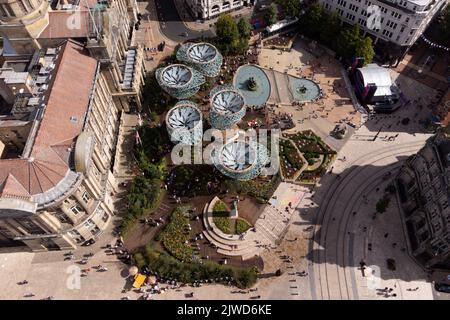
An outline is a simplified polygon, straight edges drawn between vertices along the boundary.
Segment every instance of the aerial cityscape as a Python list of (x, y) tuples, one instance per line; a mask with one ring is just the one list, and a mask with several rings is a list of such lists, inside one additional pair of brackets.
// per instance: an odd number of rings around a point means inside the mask
[(267, 313), (273, 300), (450, 300), (450, 0), (0, 0), (0, 289), (0, 300), (223, 300), (265, 302)]

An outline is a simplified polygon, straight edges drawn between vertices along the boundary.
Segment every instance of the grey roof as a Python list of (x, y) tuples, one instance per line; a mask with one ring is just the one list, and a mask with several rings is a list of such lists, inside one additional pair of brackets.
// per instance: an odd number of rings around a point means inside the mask
[(199, 111), (195, 108), (191, 106), (185, 105), (186, 106), (181, 106), (173, 108), (169, 113), (167, 121), (169, 125), (173, 128), (181, 128), (192, 129), (195, 125), (200, 119), (200, 115)]
[(235, 141), (225, 145), (221, 150), (221, 153), (219, 158), (221, 163), (226, 167), (233, 170), (241, 171), (246, 169), (252, 165), (256, 160), (256, 155), (255, 150), (252, 149), (249, 144), (241, 141)]
[(230, 90), (224, 90), (216, 94), (213, 98), (212, 106), (215, 111), (224, 114), (230, 114), (238, 112), (244, 105), (244, 100), (241, 94), (236, 91)]
[(189, 58), (196, 62), (204, 63), (208, 62), (213, 61), (217, 54), (218, 53), (216, 48), (212, 45), (207, 43), (198, 43), (200, 44), (195, 44), (188, 50), (187, 54)]
[(192, 78), (192, 72), (187, 66), (179, 64), (175, 64), (167, 67), (163, 70), (161, 74), (161, 78), (165, 83), (167, 85), (173, 87), (182, 86), (190, 82)]

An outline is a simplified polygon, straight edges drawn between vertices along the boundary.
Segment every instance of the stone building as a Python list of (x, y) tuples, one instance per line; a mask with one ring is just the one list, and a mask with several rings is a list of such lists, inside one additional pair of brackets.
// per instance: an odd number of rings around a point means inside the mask
[(112, 93), (105, 76), (100, 70), (101, 63), (90, 55), (84, 46), (72, 40), (68, 40), (58, 47), (38, 50), (37, 59), (30, 61), (29, 84), (30, 92), (23, 92), (17, 95), (10, 114), (1, 116), (0, 125), (0, 246), (25, 246), (34, 251), (51, 250), (72, 248), (100, 235), (110, 221), (113, 214), (113, 205), (111, 196), (115, 191), (116, 183), (111, 170), (119, 128), (119, 108), (112, 102)]
[(392, 54), (398, 53), (398, 59), (410, 48), (423, 33), (432, 20), (440, 10), (444, 8), (448, 0), (338, 0), (319, 0), (326, 11), (331, 12), (335, 11), (342, 21), (351, 25), (358, 24), (364, 33), (372, 37), (375, 43), (380, 42), (385, 44), (384, 48), (392, 50)]
[(73, 39), (84, 44), (92, 56), (101, 62), (101, 71), (108, 82), (113, 94), (113, 101), (125, 111), (135, 107), (140, 108), (142, 100), (142, 89), (144, 82), (143, 48), (135, 42), (135, 32), (139, 18), (136, 0), (69, 0), (53, 1), (51, 7), (48, 0), (0, 0), (0, 34), (5, 40), (6, 44), (3, 53), (5, 59), (13, 59), (14, 56), (33, 55), (37, 49), (58, 46), (67, 39)]
[(399, 197), (403, 215), (404, 227), (407, 234), (409, 249), (413, 257), (426, 268), (441, 269), (450, 269), (450, 209), (449, 205), (450, 193), (450, 138), (441, 132), (429, 139), (424, 147), (417, 154), (410, 157), (402, 167), (396, 179)]
[(185, 3), (191, 12), (193, 16), (199, 19), (209, 19), (214, 18), (223, 13), (228, 12), (239, 9), (244, 5), (249, 3), (252, 1), (232, 0), (185, 0)]

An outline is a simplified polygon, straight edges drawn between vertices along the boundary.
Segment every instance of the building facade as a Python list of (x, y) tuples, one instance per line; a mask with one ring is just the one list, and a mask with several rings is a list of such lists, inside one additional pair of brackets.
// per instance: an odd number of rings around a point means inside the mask
[(49, 0), (0, 0), (0, 35), (4, 38), (11, 50), (3, 50), (4, 56), (25, 55), (32, 56), (37, 49), (57, 46), (69, 39), (73, 39), (86, 45), (91, 55), (101, 62), (101, 70), (113, 91), (113, 101), (123, 109), (127, 111), (135, 107), (140, 108), (142, 101), (142, 90), (145, 72), (143, 63), (144, 55), (142, 46), (138, 45), (135, 40), (135, 32), (138, 19), (137, 5), (135, 0), (65, 0), (49, 6)]
[(38, 58), (30, 62), (28, 86), (31, 92), (23, 90), (17, 96), (11, 112), (0, 117), (0, 247), (25, 246), (34, 251), (55, 250), (73, 248), (100, 235), (110, 222), (113, 211), (112, 195), (117, 185), (111, 170), (119, 128), (119, 110), (112, 100), (112, 93), (105, 77), (100, 70), (100, 63), (79, 43), (69, 40), (57, 47), (39, 50)]
[(214, 18), (223, 13), (228, 12), (239, 9), (244, 5), (250, 3), (250, 1), (234, 0), (185, 0), (185, 4), (189, 9), (191, 13), (195, 18), (200, 19), (209, 19)]
[(424, 268), (437, 269), (450, 269), (450, 209), (449, 205), (450, 195), (450, 139), (441, 132), (427, 140), (426, 145), (417, 154), (410, 157), (402, 167), (396, 179), (398, 193), (403, 215), (404, 226), (407, 236), (410, 253)]
[(381, 40), (387, 43), (392, 43), (398, 46), (400, 52), (404, 53), (410, 48), (423, 33), (431, 21), (442, 8), (447, 4), (447, 0), (318, 0), (329, 13), (336, 12), (342, 21), (352, 25), (358, 24), (365, 34), (369, 35), (373, 38), (375, 43)]

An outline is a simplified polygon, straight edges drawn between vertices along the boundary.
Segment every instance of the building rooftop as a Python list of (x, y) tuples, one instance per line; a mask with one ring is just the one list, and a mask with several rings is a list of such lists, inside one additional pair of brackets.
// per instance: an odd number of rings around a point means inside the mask
[(45, 200), (49, 200), (48, 195), (42, 196), (47, 193), (51, 193), (51, 198), (58, 197), (57, 186), (62, 184), (65, 186), (74, 181), (74, 173), (70, 169), (69, 159), (76, 138), (82, 131), (90, 100), (92, 90), (97, 70), (97, 61), (86, 53), (81, 45), (69, 39), (61, 49), (54, 73), (54, 80), (50, 83), (45, 97), (46, 105), (42, 119), (35, 134), (30, 134), (27, 143), (31, 145), (31, 150), (21, 158), (0, 160), (0, 194), (7, 194), (17, 193), (21, 189), (20, 195), (31, 195), (31, 200), (40, 204)]
[(391, 87), (394, 85), (390, 76), (389, 69), (381, 67), (375, 64), (369, 64), (366, 66), (358, 69), (362, 76), (364, 82), (364, 86), (367, 86), (369, 84), (374, 84), (378, 87), (375, 93), (375, 96), (388, 96), (393, 94)]
[(39, 36), (39, 38), (85, 38), (89, 36), (90, 32), (89, 19), (91, 19), (88, 11), (83, 9), (84, 10), (67, 10), (49, 11), (49, 23), (47, 27), (43, 30)]

